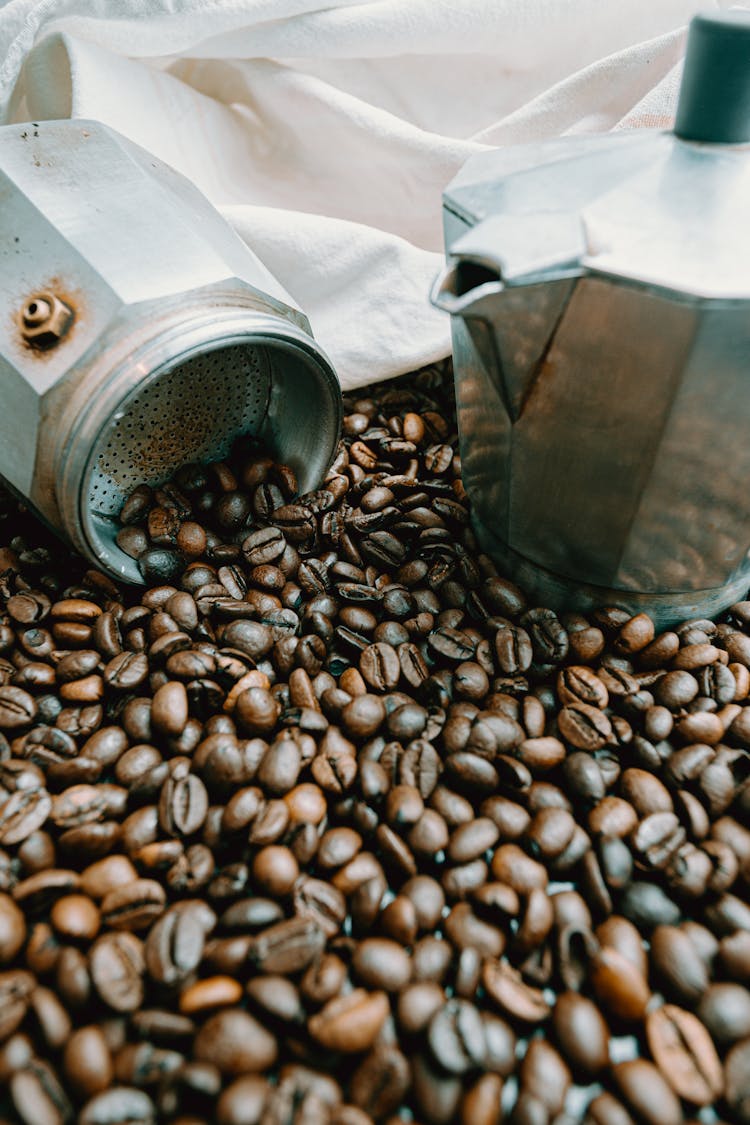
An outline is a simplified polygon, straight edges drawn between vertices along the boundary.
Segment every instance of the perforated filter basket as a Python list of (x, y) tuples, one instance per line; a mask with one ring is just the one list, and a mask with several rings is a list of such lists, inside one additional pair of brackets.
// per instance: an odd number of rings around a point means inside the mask
[(63, 121), (0, 128), (0, 248), (13, 247), (13, 253), (0, 253), (0, 294), (12, 315), (0, 324), (0, 372), (6, 392), (0, 418), (0, 474), (58, 531), (98, 565), (122, 579), (140, 581), (137, 565), (116, 546), (117, 517), (127, 494), (140, 482), (161, 483), (187, 462), (221, 459), (240, 434), (255, 434), (296, 470), (301, 491), (316, 487), (333, 457), (341, 423), (340, 391), (334, 371), (311, 334), (306, 317), (200, 193), (180, 175), (98, 123)]

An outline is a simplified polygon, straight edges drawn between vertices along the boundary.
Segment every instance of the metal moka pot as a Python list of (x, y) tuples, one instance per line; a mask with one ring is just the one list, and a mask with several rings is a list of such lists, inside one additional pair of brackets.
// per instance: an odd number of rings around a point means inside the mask
[(200, 192), (182, 176), (112, 130), (96, 122), (64, 120), (0, 128), (0, 360), (3, 400), (0, 412), (0, 474), (56, 530), (68, 538), (81, 553), (116, 577), (141, 582), (137, 564), (115, 545), (116, 518), (127, 494), (140, 482), (163, 483), (182, 463), (224, 457), (236, 437), (247, 432), (263, 438), (278, 457), (295, 468), (302, 492), (317, 486), (334, 454), (341, 423), (341, 392), (332, 366), (311, 335), (308, 319)]
[(451, 313), (463, 479), (473, 504), (480, 542), (542, 603), (575, 611), (606, 603), (649, 612), (661, 627), (682, 618), (715, 614), (746, 594), (750, 578), (750, 13), (698, 16), (691, 24), (675, 129), (568, 138), (486, 153), (470, 159), (443, 196), (447, 265), (433, 288), (432, 303)]

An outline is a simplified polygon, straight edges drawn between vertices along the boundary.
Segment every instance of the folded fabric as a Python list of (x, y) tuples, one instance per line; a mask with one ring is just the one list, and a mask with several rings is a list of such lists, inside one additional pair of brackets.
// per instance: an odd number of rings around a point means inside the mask
[(305, 0), (11, 0), (0, 11), (0, 123), (73, 117), (102, 120), (186, 174), (205, 192), (309, 316), (316, 337), (328, 352), (346, 388), (386, 378), (443, 357), (451, 350), (448, 319), (430, 307), (426, 294), (442, 260), (441, 192), (466, 159), (484, 148), (573, 133), (671, 124), (687, 23), (695, 11), (750, 4), (680, 0), (451, 0), (329, 0), (323, 9)]

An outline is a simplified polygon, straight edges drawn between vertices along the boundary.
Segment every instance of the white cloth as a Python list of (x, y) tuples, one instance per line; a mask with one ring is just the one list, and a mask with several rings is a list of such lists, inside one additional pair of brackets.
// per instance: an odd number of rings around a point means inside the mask
[(426, 294), (442, 260), (441, 192), (468, 156), (485, 147), (575, 133), (671, 123), (687, 22), (698, 9), (750, 6), (721, 0), (353, 0), (242, 0), (6, 0), (0, 11), (0, 123), (74, 116), (102, 120), (188, 175), (219, 208), (309, 316), (317, 339), (332, 358), (345, 388), (395, 375), (449, 354), (449, 320), (430, 306)]

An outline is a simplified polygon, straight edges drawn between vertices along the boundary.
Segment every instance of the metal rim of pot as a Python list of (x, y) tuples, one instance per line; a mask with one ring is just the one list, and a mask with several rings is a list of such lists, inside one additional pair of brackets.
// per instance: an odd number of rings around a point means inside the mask
[[(250, 431), (262, 436), (274, 454), (297, 469), (300, 493), (317, 486), (335, 455), (343, 415), (339, 382), (330, 362), (310, 334), (281, 317), (248, 309), (218, 309), (214, 307), (180, 314), (178, 323), (166, 330), (161, 325), (149, 339), (130, 349), (118, 341), (118, 359), (113, 365), (110, 352), (99, 357), (91, 369), (87, 386), (96, 388), (78, 408), (69, 424), (60, 426), (64, 436), (54, 459), (55, 488), (64, 531), (80, 552), (115, 577), (133, 583), (143, 583), (136, 561), (125, 554), (114, 541), (119, 525), (114, 518), (97, 515), (90, 503), (91, 482), (102, 447), (113, 428), (126, 415), (133, 400), (154, 388), (160, 380), (182, 370), (190, 360), (227, 348), (265, 349), (273, 367), (267, 413), (259, 430)], [(188, 447), (161, 474), (144, 483), (160, 484), (182, 464), (197, 459)], [(216, 437), (216, 457), (227, 453), (226, 433), (204, 434), (205, 438)], [(286, 408), (296, 415), (285, 421), (279, 413)]]

